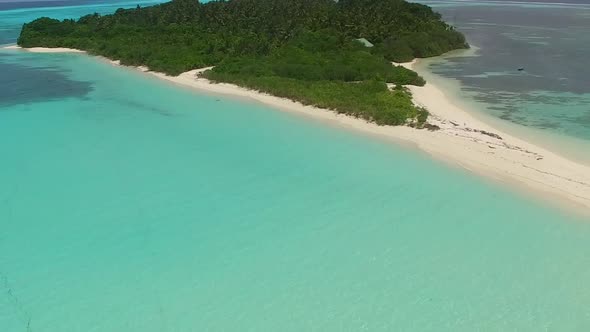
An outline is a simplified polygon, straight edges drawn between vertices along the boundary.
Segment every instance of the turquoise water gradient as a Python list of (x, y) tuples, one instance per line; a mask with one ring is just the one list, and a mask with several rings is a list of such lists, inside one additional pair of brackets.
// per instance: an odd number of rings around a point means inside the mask
[(54, 98), (48, 86), (32, 92), (22, 87), (0, 111), (0, 332), (221, 331), (581, 331), (590, 330), (590, 222), (564, 214), (464, 172), (444, 166), (415, 151), (253, 103), (195, 93), (83, 55), (43, 54), (3, 51), (0, 63), (27, 73), (32, 70), (51, 78), (47, 85), (76, 86)]

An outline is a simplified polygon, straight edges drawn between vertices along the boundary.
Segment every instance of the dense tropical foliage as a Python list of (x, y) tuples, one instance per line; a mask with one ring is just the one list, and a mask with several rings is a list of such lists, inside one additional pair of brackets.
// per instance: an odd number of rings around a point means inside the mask
[[(175, 0), (163, 4), (144, 8), (120, 9), (112, 15), (88, 15), (76, 20), (60, 20), (41, 18), (24, 25), (18, 43), (22, 47), (71, 47), (119, 60), (125, 65), (144, 65), (153, 70), (173, 75), (193, 69), (209, 66), (216, 67), (203, 75), (215, 81), (230, 82), (311, 104), (362, 117), (383, 124), (404, 124), (409, 119), (424, 119), (424, 111), (414, 107), (407, 91), (400, 87), (391, 91), (385, 83), (423, 85), (425, 81), (413, 71), (391, 65), (390, 61), (406, 61), (418, 57), (435, 56), (454, 49), (468, 47), (463, 36), (445, 23), (429, 7), (400, 0), (231, 0), (200, 3), (196, 0)], [(357, 40), (364, 37), (376, 46), (370, 49)]]

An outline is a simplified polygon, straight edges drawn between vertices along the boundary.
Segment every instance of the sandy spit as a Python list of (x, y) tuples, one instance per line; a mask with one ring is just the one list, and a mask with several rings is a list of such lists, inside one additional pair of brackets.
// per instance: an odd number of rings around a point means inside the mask
[[(475, 118), (466, 110), (459, 107), (435, 85), (428, 83), (423, 87), (408, 86), (416, 104), (427, 108), (430, 113), (429, 123), (441, 129), (432, 131), (407, 127), (379, 126), (361, 119), (339, 114), (332, 111), (304, 105), (287, 99), (277, 97), (229, 84), (216, 84), (198, 76), (210, 67), (189, 71), (174, 77), (151, 71), (144, 67), (136, 68), (148, 74), (176, 84), (207, 92), (258, 101), (278, 109), (294, 112), (325, 121), (331, 124), (404, 143), (409, 143), (438, 159), (526, 192), (569, 211), (575, 211), (590, 216), (590, 166), (573, 161), (561, 156), (555, 152), (513, 136)], [(47, 53), (68, 52), (83, 53), (79, 50), (63, 49), (30, 48), (26, 51)], [(400, 65), (413, 69), (416, 61)], [(110, 61), (113, 65), (118, 65), (118, 61)], [(13, 49), (18, 46), (8, 46)]]
[(36, 53), (87, 53), (84, 51), (75, 49), (67, 48), (46, 48), (40, 47), (28, 48), (24, 49), (19, 46), (15, 45), (12, 45), (4, 47), (6, 49), (23, 50)]

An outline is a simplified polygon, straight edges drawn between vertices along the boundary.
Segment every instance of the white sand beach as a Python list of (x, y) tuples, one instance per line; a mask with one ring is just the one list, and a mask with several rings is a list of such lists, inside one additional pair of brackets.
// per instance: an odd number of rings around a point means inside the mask
[[(139, 70), (174, 83), (207, 92), (250, 99), (269, 105), (275, 108), (299, 113), (337, 125), (401, 142), (410, 143), (436, 158), (496, 181), (500, 181), (520, 189), (524, 189), (538, 197), (565, 209), (572, 209), (590, 215), (590, 166), (570, 160), (558, 154), (499, 130), (475, 118), (467, 111), (457, 106), (435, 85), (428, 83), (423, 87), (409, 86), (416, 104), (427, 108), (431, 115), (428, 122), (441, 128), (435, 131), (405, 127), (380, 126), (360, 119), (338, 114), (332, 111), (303, 105), (299, 103), (229, 84), (215, 84), (203, 78), (198, 78), (199, 73), (210, 68), (188, 71), (174, 78), (161, 73), (151, 72), (146, 68), (140, 66)], [(35, 52), (83, 52), (78, 50), (34, 48), (27, 51)], [(412, 70), (416, 62), (402, 64)], [(119, 62), (111, 61), (114, 65)]]
[(11, 46), (6, 46), (5, 49), (16, 49), (25, 50), (30, 52), (41, 53), (87, 53), (84, 51), (75, 49), (67, 48), (49, 48), (37, 47), (24, 49), (18, 46), (14, 45), (9, 45)]

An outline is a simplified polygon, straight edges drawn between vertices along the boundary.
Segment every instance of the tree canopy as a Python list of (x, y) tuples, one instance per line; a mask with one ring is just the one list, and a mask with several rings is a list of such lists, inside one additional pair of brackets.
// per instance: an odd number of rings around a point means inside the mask
[[(110, 15), (89, 14), (76, 20), (59, 20), (43, 17), (24, 25), (17, 44), (24, 47), (71, 47), (117, 60), (126, 65), (144, 65), (152, 70), (174, 75), (193, 69), (211, 66), (216, 68), (203, 74), (212, 80), (231, 82), (313, 104), (339, 110), (385, 124), (402, 124), (409, 118), (416, 117), (420, 110), (407, 103), (371, 103), (371, 111), (359, 112), (334, 101), (339, 98), (328, 97), (327, 88), (368, 101), (360, 95), (399, 100), (408, 93), (402, 89), (390, 92), (385, 83), (424, 85), (424, 80), (415, 73), (402, 67), (391, 66), (391, 61), (403, 62), (418, 57), (436, 56), (451, 50), (467, 47), (464, 36), (445, 23), (430, 7), (400, 0), (230, 0), (201, 3), (196, 0), (174, 0), (160, 5), (119, 10)], [(399, 116), (380, 121), (378, 114), (389, 112), (386, 107), (398, 108)], [(357, 40), (363, 37), (376, 46), (368, 48)], [(327, 93), (321, 96), (308, 92), (310, 86)]]

